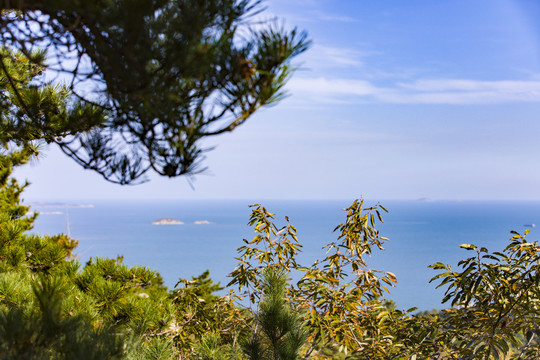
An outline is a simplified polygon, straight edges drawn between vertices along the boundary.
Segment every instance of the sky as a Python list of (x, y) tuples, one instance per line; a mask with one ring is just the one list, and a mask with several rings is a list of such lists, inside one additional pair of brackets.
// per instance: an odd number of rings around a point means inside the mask
[(15, 172), (18, 179), (28, 179), (32, 185), (25, 192), (25, 200), (120, 199), (352, 199), (362, 196), (369, 199), (496, 200), (540, 200), (540, 2), (536, 0), (386, 0), (370, 1), (348, 0), (270, 0), (264, 3), (266, 10), (257, 16), (276, 20), (286, 28), (296, 27), (307, 32), (312, 42), (312, 47), (295, 62), (297, 69), (287, 86), (288, 97), (275, 106), (261, 110), (234, 132), (206, 140), (204, 144), (215, 149), (207, 153), (204, 163), (209, 170), (189, 181), (185, 178), (168, 179), (153, 176), (144, 185), (124, 186), (108, 183), (97, 174), (81, 168), (54, 147), (47, 148), (37, 161)]

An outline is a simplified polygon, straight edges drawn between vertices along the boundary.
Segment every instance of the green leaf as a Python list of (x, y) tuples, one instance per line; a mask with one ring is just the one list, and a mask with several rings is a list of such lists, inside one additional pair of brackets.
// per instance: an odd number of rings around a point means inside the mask
[(382, 216), (381, 216), (379, 211), (377, 210), (376, 209), (376, 214), (378, 218), (381, 223), (383, 222), (383, 220)]
[(444, 263), (440, 262), (436, 262), (436, 263), (429, 265), (428, 268), (431, 268), (435, 270), (447, 269), (447, 267)]

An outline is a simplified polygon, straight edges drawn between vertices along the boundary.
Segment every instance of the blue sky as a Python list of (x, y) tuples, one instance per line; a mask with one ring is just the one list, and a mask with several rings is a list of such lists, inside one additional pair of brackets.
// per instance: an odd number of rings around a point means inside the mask
[(207, 154), (208, 173), (195, 177), (192, 189), (185, 179), (164, 179), (153, 176), (148, 184), (125, 187), (107, 183), (99, 175), (84, 170), (53, 148), (48, 149), (38, 161), (16, 173), (32, 183), (25, 194), (27, 199), (121, 198), (228, 199), (352, 199), (361, 196), (374, 200), (423, 198), (465, 200), (540, 200), (540, 2), (533, 0), (456, 0), (418, 1), (382, 0), (376, 1), (270, 0), (262, 17), (269, 19), (276, 17), (288, 27), (296, 26), (308, 32), (314, 46), (297, 61), (299, 68), (288, 85), (289, 97), (276, 106), (262, 110), (235, 132), (208, 140), (204, 143), (217, 148)]

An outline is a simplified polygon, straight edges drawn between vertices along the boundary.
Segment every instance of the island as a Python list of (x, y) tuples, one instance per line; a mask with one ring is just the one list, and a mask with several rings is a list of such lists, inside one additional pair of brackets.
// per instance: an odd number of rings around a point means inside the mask
[(152, 225), (180, 225), (184, 224), (183, 222), (175, 219), (167, 218), (163, 218), (152, 222)]
[(207, 220), (197, 220), (199, 221), (195, 221), (194, 224), (199, 225), (205, 225), (210, 224), (212, 223)]

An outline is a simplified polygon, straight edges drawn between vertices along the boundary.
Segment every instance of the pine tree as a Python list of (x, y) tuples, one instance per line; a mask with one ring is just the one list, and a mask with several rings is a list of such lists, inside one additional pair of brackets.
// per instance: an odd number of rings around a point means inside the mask
[[(59, 144), (62, 151), (84, 167), (98, 172), (108, 180), (123, 184), (142, 181), (145, 173), (151, 171), (170, 177), (196, 174), (204, 170), (201, 161), (206, 150), (200, 145), (201, 139), (235, 130), (260, 108), (275, 103), (283, 97), (283, 87), (292, 72), (291, 60), (309, 46), (305, 34), (296, 30), (286, 31), (271, 23), (252, 25), (253, 16), (261, 11), (258, 0), (117, 0), (113, 1), (27, 0), (23, 1), (4, 1), (0, 19), (0, 40), (3, 45), (16, 50), (15, 62), (31, 68), (35, 89), (41, 96), (45, 95), (50, 77), (39, 76), (44, 68), (43, 52), (33, 50), (46, 49), (49, 56), (47, 72), (67, 80), (67, 86), (61, 90), (69, 106), (58, 114), (51, 110), (44, 115), (35, 111), (35, 98), (28, 98), (19, 85), (19, 72), (13, 64), (13, 50), (0, 50), (0, 87), (16, 95), (0, 105), (0, 112), (16, 104), (21, 111), (15, 117), (28, 119), (22, 129), (14, 128), (13, 139), (40, 138)], [(68, 131), (61, 136), (55, 124)]]
[(19, 150), (9, 152), (5, 151), (0, 155), (2, 178), (0, 182), (0, 359), (86, 359), (119, 358), (125, 354), (124, 341), (109, 330), (107, 326), (94, 326), (84, 311), (76, 311), (70, 315), (66, 311), (66, 304), (73, 300), (76, 291), (68, 280), (69, 269), (74, 269), (74, 260), (66, 261), (77, 243), (65, 235), (45, 236), (28, 235), (24, 232), (31, 228), (36, 215), (27, 216), (28, 207), (21, 204), (20, 195), (26, 185), (20, 186), (15, 179), (9, 178), (14, 166), (27, 162), (33, 153), (30, 147), (24, 147)]
[(37, 50), (30, 52), (24, 52), (4, 46), (0, 48), (0, 91), (2, 95), (0, 99), (0, 147), (26, 146), (26, 153), (37, 154), (36, 139), (50, 143), (57, 141), (65, 137), (88, 131), (105, 121), (103, 109), (88, 103), (74, 102), (70, 99), (72, 94), (68, 86), (44, 81), (44, 74), (47, 68), (44, 50)]
[(2, 177), (0, 184), (0, 359), (158, 359), (155, 353), (172, 354), (174, 350), (168, 328), (174, 313), (171, 300), (159, 274), (141, 266), (128, 267), (119, 259), (91, 259), (82, 270), (78, 261), (71, 256), (78, 242), (63, 234), (48, 236), (31, 235), (26, 233), (31, 228), (37, 214), (28, 215), (29, 208), (21, 204), (20, 196), (26, 185), (19, 185), (16, 180), (10, 177), (13, 167), (28, 162), (34, 151), (27, 145), (15, 150), (4, 150), (0, 157)]
[(256, 315), (256, 324), (251, 341), (245, 343), (244, 350), (249, 359), (254, 360), (294, 360), (298, 359), (299, 353), (307, 338), (307, 332), (303, 327), (300, 314), (293, 310), (286, 299), (287, 272), (270, 267), (263, 272), (263, 296), (259, 304), (259, 311)]
[(0, 359), (122, 359), (126, 354), (124, 340), (107, 327), (96, 328), (82, 316), (66, 316), (63, 312), (63, 304), (67, 289), (63, 279), (56, 277), (44, 277), (39, 280), (32, 282), (32, 296), (26, 296), (23, 304), (10, 304), (6, 306), (6, 302), (2, 300), (0, 315)]

